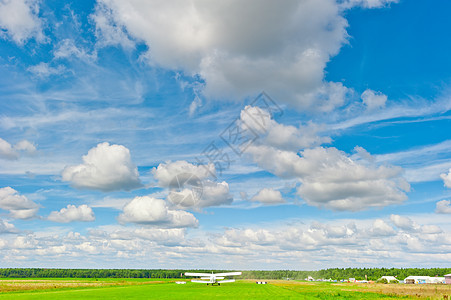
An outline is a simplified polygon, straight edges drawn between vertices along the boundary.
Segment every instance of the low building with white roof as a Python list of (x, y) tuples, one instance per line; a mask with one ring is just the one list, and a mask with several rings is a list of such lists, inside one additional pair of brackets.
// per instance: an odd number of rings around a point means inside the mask
[(446, 285), (447, 284), (451, 284), (451, 274), (446, 274), (448, 275), (444, 275)]
[(410, 276), (404, 279), (404, 283), (409, 284), (428, 284), (426, 283), (432, 284), (445, 283), (445, 277), (439, 277), (421, 276)]
[(383, 276), (377, 281), (380, 281), (384, 279), (387, 280), (388, 284), (389, 283), (392, 281), (394, 281), (399, 282), (399, 281), (396, 277), (392, 276)]

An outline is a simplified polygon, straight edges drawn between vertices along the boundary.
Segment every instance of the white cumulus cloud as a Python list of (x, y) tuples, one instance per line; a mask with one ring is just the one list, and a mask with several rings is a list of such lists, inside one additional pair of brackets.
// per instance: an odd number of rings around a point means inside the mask
[(448, 173), (444, 173), (440, 175), (441, 179), (444, 181), (444, 186), (449, 187), (447, 188), (451, 188), (451, 168)]
[(27, 140), (22, 140), (20, 141), (14, 145), (14, 149), (18, 151), (23, 151), (29, 154), (32, 154), (36, 152), (36, 146), (32, 143)]
[(180, 210), (173, 210), (169, 209), (165, 201), (147, 196), (142, 197), (135, 197), (134, 199), (124, 206), (123, 211), (118, 218), (119, 222), (124, 223), (134, 223), (148, 225), (158, 225), (164, 227), (198, 227), (198, 220), (190, 213)]
[(39, 0), (0, 0), (0, 27), (6, 31), (0, 33), (0, 36), (8, 35), (13, 41), (19, 45), (23, 45), (27, 40), (33, 37), (39, 42), (44, 41), (44, 36), (42, 32), (42, 23), (38, 16), (39, 10)]
[(94, 246), (89, 242), (82, 242), (84, 243), (74, 246), (78, 249), (84, 252), (93, 253), (97, 253), (97, 248)]
[(106, 192), (118, 190), (129, 190), (141, 187), (142, 185), (139, 178), (139, 174), (137, 168), (133, 163), (131, 159), (130, 152), (127, 148), (121, 145), (111, 145), (105, 142), (99, 144), (95, 147), (89, 150), (87, 155), (83, 156), (83, 164), (72, 166), (67, 166), (62, 173), (62, 180), (71, 182), (74, 187), (82, 189), (87, 189), (100, 190)]
[(380, 207), (400, 203), (407, 199), (406, 192), (410, 191), (410, 185), (402, 176), (402, 168), (388, 165), (378, 164), (368, 151), (359, 146), (355, 148), (357, 154), (350, 155), (333, 147), (318, 147), (318, 145), (331, 141), (329, 137), (319, 137), (320, 126), (313, 124), (297, 127), (280, 124), (271, 118), (269, 113), (257, 107), (247, 106), (241, 113), (240, 119), (243, 131), (247, 128), (249, 132), (253, 132), (260, 137), (246, 147), (245, 153), (262, 168), (284, 179), (298, 179), (301, 184), (296, 191), (309, 205), (337, 210), (359, 211), (372, 207)]
[(451, 214), (451, 201), (449, 200), (442, 200), (436, 203), (436, 213), (445, 214)]
[(282, 178), (298, 178), (302, 185), (298, 189), (298, 194), (310, 205), (337, 210), (344, 210), (357, 211), (372, 207), (380, 207), (400, 203), (407, 199), (405, 192), (410, 190), (410, 186), (401, 176), (401, 168), (389, 166), (379, 166), (368, 161), (355, 160), (345, 153), (333, 147), (328, 148), (318, 147), (311, 149), (305, 149), (298, 154), (290, 151), (285, 151), (262, 145), (251, 145), (246, 151), (258, 165)]
[(0, 188), (0, 209), (7, 210), (10, 212), (11, 217), (18, 219), (28, 219), (36, 216), (36, 214), (39, 208), (38, 204), (30, 200), (26, 196), (20, 195), (17, 191), (10, 187)]
[(264, 0), (207, 2), (200, 0), (176, 1), (100, 0), (92, 17), (96, 24), (99, 43), (104, 44), (128, 46), (131, 40), (125, 33), (135, 40), (145, 42), (150, 50), (145, 56), (152, 65), (157, 65), (164, 68), (183, 71), (186, 75), (199, 75), (207, 82), (203, 93), (210, 98), (239, 98), (258, 93), (263, 89), (276, 98), (300, 108), (313, 107), (323, 111), (328, 111), (343, 104), (335, 88), (335, 84), (324, 82), (324, 68), (332, 56), (337, 54), (342, 45), (347, 42), (347, 21), (342, 15), (342, 8), (333, 0), (282, 1)]
[(13, 247), (15, 248), (22, 249), (35, 249), (39, 242), (33, 235), (30, 234), (26, 236), (18, 236), (14, 239), (13, 243)]
[(13, 160), (18, 159), (21, 155), (22, 154), (26, 153), (27, 154), (32, 154), (36, 152), (36, 146), (32, 143), (27, 140), (22, 140), (13, 146), (8, 142), (1, 138), (0, 139), (0, 158), (11, 160)]
[(410, 219), (409, 217), (392, 214), (390, 217), (390, 219), (395, 226), (407, 232), (412, 233), (436, 234), (441, 233), (443, 232), (441, 228), (439, 226), (431, 224), (425, 225), (419, 225), (415, 222)]
[(421, 227), (421, 231), (419, 232), (426, 234), (430, 234), (432, 235), (442, 233), (443, 231), (439, 226), (435, 225), (422, 225)]
[(300, 166), (304, 168), (304, 174), (301, 174), (300, 180), (302, 184), (298, 189), (299, 195), (309, 204), (316, 206), (329, 208), (339, 210), (347, 210), (356, 211), (365, 209), (371, 207), (381, 207), (400, 203), (407, 199), (405, 192), (410, 190), (410, 186), (401, 176), (401, 168), (386, 166), (380, 166), (373, 164), (368, 164), (351, 159), (349, 156), (335, 148), (325, 148), (320, 147), (312, 149), (308, 149), (301, 152), (302, 156)]
[(180, 190), (171, 190), (168, 196), (168, 201), (175, 205), (179, 207), (199, 209), (200, 208), (215, 206), (231, 204), (233, 200), (233, 198), (229, 191), (229, 186), (227, 182), (217, 182), (206, 180), (201, 182), (202, 185), (198, 187), (200, 188), (194, 187), (188, 188), (184, 188)]
[(91, 208), (86, 205), (74, 206), (76, 205), (67, 205), (67, 207), (63, 208), (59, 211), (52, 211), (47, 219), (54, 222), (63, 223), (67, 223), (76, 221), (89, 222), (94, 221), (95, 217), (94, 213)]
[(373, 236), (388, 236), (393, 235), (396, 233), (394, 229), (382, 219), (376, 219), (373, 223), (373, 225), (370, 231)]
[(385, 106), (387, 100), (387, 96), (379, 92), (376, 92), (370, 89), (366, 89), (361, 95), (361, 97), (368, 110), (373, 110), (377, 109), (382, 108)]
[(201, 207), (221, 205), (227, 204), (231, 204), (233, 200), (231, 195), (229, 192), (229, 187), (228, 183), (224, 181), (222, 182), (205, 181), (203, 187), (202, 200), (200, 204)]
[(264, 204), (272, 204), (281, 203), (285, 202), (280, 191), (275, 190), (271, 188), (265, 188), (261, 190), (249, 200), (260, 202)]
[(280, 150), (269, 146), (261, 145), (251, 145), (246, 149), (246, 153), (250, 155), (254, 162), (255, 162), (262, 168), (282, 178), (296, 178), (297, 174), (301, 174), (303, 173), (302, 169), (303, 167), (299, 161), (299, 157), (296, 152)]
[(215, 182), (207, 178), (215, 176), (216, 172), (214, 164), (202, 165), (195, 165), (185, 161), (176, 161), (172, 162), (161, 163), (158, 167), (153, 169), (152, 173), (158, 184), (161, 187), (169, 188), (169, 192), (167, 200), (172, 204), (182, 208), (192, 208), (197, 209), (205, 207), (222, 205), (231, 203), (233, 199), (229, 192), (229, 187), (227, 182)]
[(160, 187), (181, 187), (185, 184), (193, 185), (197, 185), (199, 180), (203, 180), (215, 174), (215, 168), (213, 164), (203, 165), (199, 165), (197, 166), (185, 161), (176, 161), (174, 162), (168, 162), (159, 164), (157, 168), (152, 169), (153, 177), (157, 180)]
[(320, 145), (331, 141), (330, 137), (318, 135), (322, 127), (313, 123), (309, 123), (306, 125), (297, 127), (290, 125), (286, 125), (279, 123), (272, 119), (268, 111), (258, 107), (247, 106), (240, 112), (241, 126), (243, 130), (251, 129), (254, 132), (258, 134), (262, 144), (273, 146), (279, 149), (297, 151), (304, 148)]
[(419, 229), (419, 225), (418, 225), (414, 222), (408, 217), (392, 214), (390, 217), (390, 219), (396, 227), (397, 227), (406, 231), (414, 231)]
[(0, 234), (3, 233), (15, 233), (19, 232), (19, 230), (15, 228), (16, 227), (12, 224), (4, 220), (0, 219)]
[(17, 159), (19, 156), (19, 155), (11, 145), (11, 144), (4, 140), (5, 139), (0, 138), (0, 158), (11, 160)]

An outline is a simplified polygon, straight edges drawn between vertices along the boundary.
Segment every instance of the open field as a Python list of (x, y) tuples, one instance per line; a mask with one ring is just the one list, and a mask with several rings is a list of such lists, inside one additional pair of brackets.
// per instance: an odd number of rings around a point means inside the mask
[(40, 279), (32, 278), (22, 278), (6, 279), (0, 278), (0, 296), (7, 292), (34, 291), (60, 289), (98, 288), (103, 287), (125, 286), (149, 284), (159, 284), (168, 282), (170, 280), (164, 279), (153, 280), (151, 279), (120, 279), (112, 278), (104, 279), (84, 278), (80, 279), (72, 278), (57, 278), (53, 279), (45, 278)]
[(212, 297), (222, 299), (350, 299), (444, 299), (444, 295), (451, 295), (451, 285), (414, 285), (329, 283), (270, 280), (267, 285), (258, 285), (252, 280), (241, 280), (236, 282), (213, 287), (189, 282), (185, 285), (177, 285), (173, 279), (71, 279), (0, 279), (0, 299), (67, 299), (97, 299), (101, 298), (118, 299), (208, 299)]

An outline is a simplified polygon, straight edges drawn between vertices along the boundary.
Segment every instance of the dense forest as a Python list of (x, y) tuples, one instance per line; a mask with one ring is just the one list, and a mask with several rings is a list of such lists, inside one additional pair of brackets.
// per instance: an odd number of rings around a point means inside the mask
[[(360, 280), (365, 279), (365, 274), (368, 280), (376, 280), (383, 276), (388, 275), (395, 276), (401, 280), (406, 277), (414, 275), (435, 276), (441, 276), (451, 273), (451, 268), (430, 268), (428, 269), (414, 268), (332, 268), (314, 271), (299, 271), (285, 270), (263, 271), (243, 271), (242, 275), (235, 278), (252, 279), (284, 279), (288, 278), (293, 279), (302, 280), (310, 276), (316, 279), (320, 278), (337, 280), (353, 278)], [(0, 277), (17, 278), (181, 278), (185, 272), (205, 272), (209, 273), (226, 272), (223, 270), (187, 270), (177, 269), (173, 270), (161, 269), (59, 269), (37, 268), (2, 268), (0, 271)]]

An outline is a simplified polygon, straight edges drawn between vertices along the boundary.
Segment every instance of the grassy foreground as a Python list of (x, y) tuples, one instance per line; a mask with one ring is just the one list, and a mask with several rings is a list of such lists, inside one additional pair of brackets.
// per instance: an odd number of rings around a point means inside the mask
[(243, 280), (214, 287), (189, 282), (184, 285), (175, 285), (174, 280), (128, 279), (69, 279), (0, 279), (0, 299), (98, 299), (102, 298), (117, 299), (206, 299), (214, 298), (221, 299), (443, 299), (445, 294), (451, 296), (451, 285), (404, 285), (362, 284), (312, 283), (293, 281), (268, 281), (268, 285), (258, 285), (253, 281), (247, 281)]

